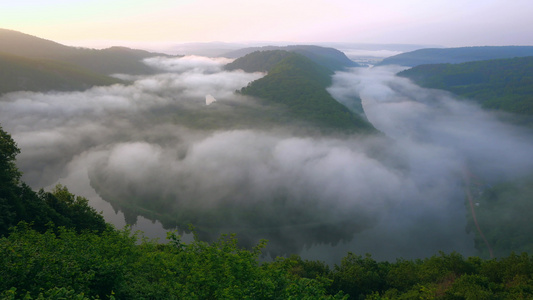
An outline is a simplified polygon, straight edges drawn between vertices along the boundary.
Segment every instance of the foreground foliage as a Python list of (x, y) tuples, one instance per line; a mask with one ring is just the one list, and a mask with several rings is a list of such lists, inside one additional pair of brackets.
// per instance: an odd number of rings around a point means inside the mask
[(293, 297), (315, 299), (342, 299), (342, 292), (334, 297), (327, 296), (326, 289), (329, 281), (325, 279), (309, 279), (294, 275), (290, 271), (296, 263), (288, 259), (280, 259), (274, 262), (261, 265), (258, 261), (262, 244), (250, 251), (238, 248), (233, 237), (223, 237), (217, 242), (210, 244), (197, 240), (189, 244), (183, 244), (177, 235), (170, 234), (170, 243), (160, 244), (154, 241), (140, 240), (128, 230), (118, 231), (110, 229), (100, 234), (92, 232), (78, 233), (72, 229), (60, 228), (51, 229), (43, 233), (39, 233), (24, 223), (14, 228), (9, 237), (0, 240), (0, 276), (3, 280), (0, 285), (5, 297), (11, 294), (22, 296), (27, 294), (36, 298), (41, 292), (62, 289), (90, 297), (106, 298), (111, 295), (118, 299), (286, 299)]
[(9, 134), (0, 127), (0, 208), (2, 212), (0, 216), (0, 236), (8, 234), (8, 229), (22, 221), (31, 222), (34, 229), (43, 232), (47, 230), (49, 223), (74, 229), (79, 232), (87, 230), (102, 232), (109, 227), (102, 215), (89, 205), (87, 199), (70, 193), (66, 187), (59, 185), (49, 192), (42, 190), (37, 193), (20, 180), (21, 174), (15, 163), (16, 155), (21, 152)]
[(237, 246), (235, 236), (223, 236), (216, 242), (209, 244), (196, 239), (189, 244), (183, 243), (178, 235), (170, 233), (168, 243), (164, 244), (139, 238), (126, 229), (120, 231), (109, 229), (101, 233), (91, 232), (78, 233), (73, 229), (51, 228), (42, 234), (24, 222), (13, 229), (10, 235), (0, 239), (0, 289), (3, 299), (63, 299), (67, 298), (80, 299), (106, 298), (125, 299), (484, 299), (533, 299), (533, 257), (525, 253), (521, 255), (512, 254), (506, 258), (485, 260), (475, 257), (465, 258), (456, 253), (438, 255), (422, 260), (409, 261), (401, 259), (393, 263), (376, 261), (369, 255), (363, 257), (350, 253), (338, 264), (331, 269), (324, 262), (304, 260), (297, 256), (279, 258), (271, 262), (259, 263), (263, 242), (251, 250), (242, 249)]

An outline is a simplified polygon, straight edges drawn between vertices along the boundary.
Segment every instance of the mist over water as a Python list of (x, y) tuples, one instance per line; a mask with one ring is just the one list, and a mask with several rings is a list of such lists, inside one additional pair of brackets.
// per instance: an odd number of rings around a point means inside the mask
[[(222, 71), (222, 65), (228, 61), (195, 57), (178, 59), (153, 58), (145, 62), (162, 70), (159, 75), (140, 77), (116, 75), (134, 81), (131, 85), (93, 88), (83, 92), (59, 93), (12, 93), (0, 97), (0, 119), (5, 130), (11, 133), (21, 149), (17, 164), (24, 173), (23, 179), (34, 188), (52, 185), (59, 181), (73, 187), (70, 191), (98, 200), (97, 193), (105, 200), (128, 201), (160, 213), (171, 212), (182, 220), (198, 221), (205, 238), (215, 238), (218, 234), (236, 232), (244, 244), (254, 244), (259, 238), (267, 238), (273, 253), (303, 252), (304, 257), (336, 262), (349, 251), (362, 254), (368, 252), (378, 259), (408, 258), (430, 256), (440, 251), (458, 251), (466, 255), (475, 254), (472, 234), (466, 232), (466, 213), (462, 175), (465, 168), (487, 181), (496, 182), (526, 175), (533, 170), (533, 143), (529, 132), (500, 122), (497, 116), (438, 91), (423, 89), (393, 74), (398, 70), (384, 68), (360, 69), (337, 73), (329, 90), (335, 98), (349, 107), (355, 96), (360, 96), (367, 118), (384, 134), (373, 136), (331, 136), (304, 134), (290, 126), (267, 128), (229, 129), (225, 126), (205, 128), (197, 126), (205, 120), (191, 117), (207, 113), (233, 120), (246, 119), (239, 108), (264, 109), (256, 100), (233, 94), (237, 90), (265, 74)], [(211, 95), (217, 100), (206, 107), (206, 95)], [(146, 221), (126, 213), (129, 222)], [(117, 213), (105, 211), (106, 218), (117, 218)], [(105, 209), (106, 203), (93, 201), (92, 204)], [(115, 224), (121, 225), (124, 221), (115, 219)]]
[[(333, 257), (347, 251), (362, 253), (368, 252), (378, 259), (391, 259), (399, 256), (405, 258), (427, 257), (439, 251), (458, 251), (466, 255), (475, 255), (471, 233), (465, 232), (466, 222), (465, 198), (463, 176), (465, 170), (479, 179), (490, 184), (515, 179), (533, 173), (533, 142), (531, 131), (501, 122), (498, 114), (486, 111), (471, 103), (454, 99), (451, 94), (441, 91), (421, 88), (406, 79), (395, 76), (401, 67), (379, 67), (367, 69), (354, 69), (350, 72), (340, 72), (335, 75), (333, 85), (329, 90), (340, 102), (346, 101), (354, 95), (360, 96), (367, 119), (394, 142), (394, 151), (401, 153), (402, 161), (406, 171), (399, 176), (403, 181), (402, 186), (395, 190), (395, 200), (382, 210), (378, 225), (355, 235), (352, 241), (336, 248), (320, 247), (307, 251), (304, 255), (315, 259), (328, 252)], [(388, 189), (380, 185), (383, 181), (377, 180), (376, 189)]]

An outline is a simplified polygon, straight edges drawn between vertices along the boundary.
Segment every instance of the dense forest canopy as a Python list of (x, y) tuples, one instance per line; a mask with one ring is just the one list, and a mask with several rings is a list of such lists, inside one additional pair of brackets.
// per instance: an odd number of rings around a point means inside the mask
[(401, 72), (397, 75), (409, 78), (418, 84), (425, 87), (447, 90), (463, 97), (474, 100), (479, 103), (485, 108), (532, 116), (533, 112), (533, 56), (481, 61), (456, 64), (439, 64), (421, 65)]
[(246, 55), (237, 59), (231, 63), (227, 64), (224, 68), (228, 70), (235, 70), (240, 69), (246, 72), (268, 72), (277, 64), (282, 60), (287, 57), (293, 55), (291, 52), (278, 50), (273, 50), (269, 51), (256, 51)]
[[(240, 90), (241, 94), (254, 96), (264, 100), (286, 106), (289, 110), (291, 118), (303, 120), (312, 124), (318, 124), (319, 128), (352, 131), (372, 131), (372, 126), (360, 116), (350, 111), (344, 106), (335, 100), (325, 89), (331, 84), (332, 71), (299, 54), (287, 54), (287, 52), (267, 51), (265, 52), (255, 52), (233, 62), (232, 66), (246, 66), (250, 56), (254, 58), (259, 56), (265, 62), (262, 67), (268, 70), (268, 75), (251, 83)], [(274, 59), (279, 59), (275, 64)]]
[(302, 55), (310, 59), (316, 63), (333, 71), (343, 70), (350, 67), (359, 67), (360, 65), (351, 60), (342, 52), (336, 49), (311, 45), (291, 45), (283, 47), (271, 46), (246, 48), (230, 52), (223, 55), (224, 57), (233, 58), (241, 58), (254, 52), (279, 51), (285, 51)]

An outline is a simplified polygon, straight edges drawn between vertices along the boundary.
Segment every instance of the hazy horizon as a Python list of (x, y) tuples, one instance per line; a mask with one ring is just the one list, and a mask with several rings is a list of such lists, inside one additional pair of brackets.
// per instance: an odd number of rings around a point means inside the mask
[(220, 42), (250, 44), (286, 44), (343, 43), (440, 45), (445, 47), (516, 45), (531, 45), (530, 13), (533, 9), (533, 2), (520, 0), (510, 2), (501, 0), (487, 1), (424, 1), (412, 0), (398, 1), (384, 0), (368, 2), (343, 0), (325, 1), (251, 1), (244, 3), (236, 1), (171, 1), (167, 0), (147, 1), (105, 1), (100, 0), (78, 1), (68, 1), (56, 0), (39, 3), (27, 0), (4, 3), (0, 16), (0, 27), (18, 31), (68, 45), (99, 48), (112, 45), (123, 46), (136, 45), (140, 48), (156, 49), (160, 45), (191, 43)]

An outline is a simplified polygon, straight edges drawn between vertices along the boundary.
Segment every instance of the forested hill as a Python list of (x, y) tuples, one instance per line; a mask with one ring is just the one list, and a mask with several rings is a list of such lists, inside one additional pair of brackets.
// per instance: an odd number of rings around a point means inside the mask
[(32, 59), (8, 54), (0, 53), (0, 94), (17, 91), (26, 91), (43, 92), (52, 90), (57, 91), (62, 91), (83, 90), (93, 86), (97, 86), (108, 85), (122, 82), (121, 80), (104, 75), (95, 73), (71, 64), (49, 60), (39, 59)]
[(0, 52), (33, 59), (47, 59), (72, 64), (81, 68), (84, 68), (92, 72), (107, 75), (115, 73), (140, 74), (153, 74), (155, 70), (143, 63), (142, 59), (155, 56), (167, 56), (169, 55), (158, 53), (152, 53), (147, 51), (131, 49), (123, 47), (116, 47), (100, 50), (65, 46), (61, 44), (12, 30), (0, 29)]
[(461, 96), (477, 100), (484, 108), (496, 109), (519, 114), (533, 116), (533, 56), (508, 59), (503, 59), (480, 61), (457, 64), (445, 64), (421, 65), (401, 72), (397, 75), (409, 78), (418, 84), (425, 87), (447, 90)]
[(282, 50), (295, 53), (300, 54), (310, 59), (316, 63), (333, 71), (341, 70), (350, 67), (359, 67), (360, 65), (350, 59), (342, 52), (336, 49), (312, 45), (289, 45), (291, 46), (279, 47), (275, 46), (255, 47), (246, 48), (230, 52), (223, 55), (224, 57), (233, 58), (240, 58), (254, 52), (260, 51), (262, 52), (276, 50)]
[(421, 49), (396, 55), (385, 59), (377, 65), (398, 65), (411, 67), (426, 64), (455, 63), (453, 64), (473, 61), (511, 58), (518, 57), (533, 56), (533, 46), (486, 46), (482, 47), (470, 47), (448, 48), (433, 48)]
[[(294, 53), (288, 53), (277, 50), (278, 51), (265, 51), (248, 54), (256, 59), (262, 57), (264, 63), (257, 63), (257, 67), (268, 69), (268, 75), (251, 83), (239, 91), (243, 94), (254, 96), (275, 104), (281, 104), (288, 108), (290, 118), (306, 122), (326, 130), (357, 131), (373, 131), (373, 126), (361, 117), (353, 113), (337, 101), (325, 90), (331, 83), (332, 71), (316, 63), (304, 56)], [(239, 65), (243, 62), (254, 62), (246, 56), (235, 61), (232, 65)], [(278, 62), (274, 64), (273, 58), (279, 58)]]
[(293, 54), (287, 51), (281, 50), (269, 50), (267, 51), (255, 51), (240, 58), (228, 64), (223, 67), (227, 70), (235, 70), (240, 69), (246, 72), (268, 72), (277, 64), (282, 60), (287, 57)]

